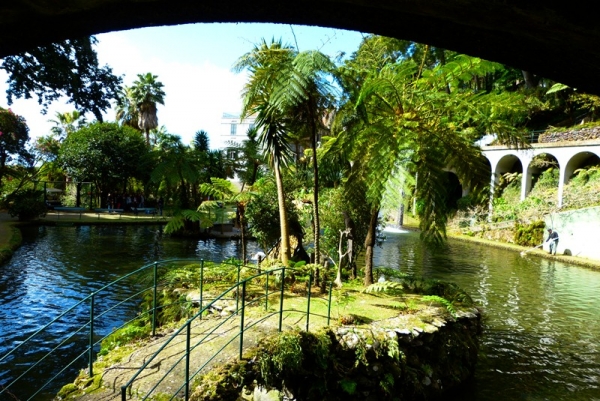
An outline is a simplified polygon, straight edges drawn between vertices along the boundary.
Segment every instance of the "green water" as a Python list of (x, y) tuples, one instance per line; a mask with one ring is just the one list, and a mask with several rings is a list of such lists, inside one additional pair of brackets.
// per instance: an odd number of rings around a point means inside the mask
[(394, 267), (406, 272), (457, 283), (469, 293), (484, 312), (484, 331), (481, 340), (481, 353), (475, 378), (456, 395), (447, 399), (472, 400), (600, 400), (600, 273), (555, 261), (531, 256), (521, 257), (519, 253), (468, 243), (452, 241), (443, 250), (431, 251), (422, 246), (416, 233), (387, 233), (384, 247), (376, 252), (376, 264)]

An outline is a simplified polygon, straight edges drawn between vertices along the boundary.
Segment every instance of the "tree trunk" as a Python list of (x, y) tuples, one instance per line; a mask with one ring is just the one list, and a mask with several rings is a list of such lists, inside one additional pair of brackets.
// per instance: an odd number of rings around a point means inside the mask
[(357, 275), (357, 269), (355, 261), (354, 242), (354, 238), (355, 226), (354, 222), (350, 216), (348, 212), (344, 211), (343, 214), (344, 216), (345, 228), (348, 233), (346, 247), (347, 251), (347, 255), (348, 267), (350, 268), (350, 272), (351, 279), (356, 279)]
[(274, 168), (277, 187), (280, 219), (281, 242), (280, 245), (280, 255), (282, 263), (287, 267), (290, 257), (289, 234), (287, 217), (287, 213), (285, 207), (285, 197), (279, 163), (276, 159), (274, 162)]
[(245, 211), (245, 207), (242, 203), (238, 203), (237, 208), (238, 208), (239, 222), (241, 235), (242, 253), (242, 260), (245, 265), (246, 263), (246, 246), (244, 217)]
[(317, 133), (316, 124), (313, 117), (311, 118), (312, 140), (313, 164), (314, 185), (313, 192), (313, 202), (314, 224), (314, 243), (315, 261), (318, 265), (321, 259), (320, 254), (320, 224), (318, 203), (319, 193), (318, 165), (317, 162)]
[(365, 256), (364, 285), (367, 286), (373, 284), (373, 260), (374, 248), (376, 241), (376, 233), (379, 211), (379, 207), (372, 208), (369, 225), (365, 242)]
[(526, 88), (530, 89), (535, 88), (538, 86), (539, 80), (532, 72), (522, 70), (522, 74), (525, 81), (526, 87)]

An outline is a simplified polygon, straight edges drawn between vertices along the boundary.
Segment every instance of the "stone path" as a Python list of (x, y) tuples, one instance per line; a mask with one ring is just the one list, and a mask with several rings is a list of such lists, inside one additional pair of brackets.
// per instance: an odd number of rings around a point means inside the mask
[[(202, 374), (213, 366), (239, 357), (239, 342), (240, 318), (232, 315), (228, 320), (221, 316), (205, 318), (193, 323), (190, 338), (190, 375), (203, 367)], [(128, 399), (142, 398), (152, 390), (151, 396), (162, 393), (173, 395), (178, 391), (185, 381), (186, 330), (185, 329), (166, 346), (133, 383), (128, 392)], [(82, 396), (71, 398), (83, 401), (104, 401), (121, 399), (121, 387), (171, 338), (175, 331), (155, 338), (134, 351), (120, 362), (105, 369), (102, 375), (102, 387)], [(276, 315), (258, 324), (244, 334), (243, 348), (247, 349), (256, 345), (259, 339), (277, 331), (278, 317)], [(210, 360), (220, 348), (224, 348), (215, 359)], [(254, 322), (246, 318), (245, 328)], [(181, 390), (178, 394), (183, 395)]]

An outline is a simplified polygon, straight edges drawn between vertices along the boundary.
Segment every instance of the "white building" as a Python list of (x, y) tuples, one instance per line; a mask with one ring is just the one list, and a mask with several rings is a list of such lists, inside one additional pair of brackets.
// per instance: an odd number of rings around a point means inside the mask
[(224, 149), (228, 147), (231, 141), (240, 144), (245, 140), (248, 139), (247, 133), (250, 128), (254, 128), (255, 124), (255, 117), (250, 116), (242, 120), (240, 119), (239, 115), (227, 113), (223, 113), (221, 120), (220, 130), (215, 145), (211, 144), (211, 149)]

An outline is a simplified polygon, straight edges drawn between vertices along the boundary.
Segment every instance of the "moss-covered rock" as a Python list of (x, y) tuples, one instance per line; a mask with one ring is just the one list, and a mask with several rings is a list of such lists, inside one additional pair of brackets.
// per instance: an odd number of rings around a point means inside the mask
[(364, 400), (421, 399), (436, 396), (460, 384), (473, 374), (478, 354), (477, 336), (480, 331), (480, 314), (475, 308), (458, 310), (455, 318), (446, 314), (443, 320), (439, 318), (440, 312), (429, 323), (422, 321), (417, 325), (411, 320), (412, 327), (407, 325), (408, 320), (397, 318), (364, 327), (349, 327), (327, 328), (317, 332), (292, 331), (282, 333), (263, 339), (258, 346), (246, 354), (244, 361), (228, 363), (204, 375), (197, 384), (191, 400), (212, 401), (242, 399), (243, 389), (248, 393), (258, 386), (277, 390), (291, 398), (299, 400)]

